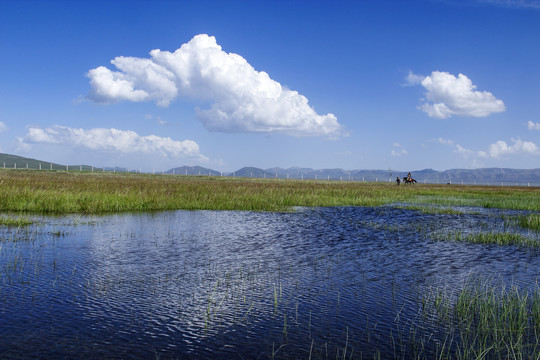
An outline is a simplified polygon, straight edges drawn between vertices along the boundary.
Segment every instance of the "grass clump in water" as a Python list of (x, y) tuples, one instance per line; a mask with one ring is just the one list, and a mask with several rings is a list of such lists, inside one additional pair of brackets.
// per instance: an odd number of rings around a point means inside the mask
[(516, 233), (498, 232), (487, 232), (464, 234), (461, 232), (456, 232), (456, 233), (437, 236), (436, 238), (440, 240), (463, 242), (478, 244), (494, 244), (504, 246), (515, 246), (533, 248), (540, 247), (540, 241)]
[(421, 204), (426, 204), (450, 206), (491, 208), (540, 211), (540, 203), (537, 198), (540, 194), (540, 188), (536, 187), (514, 187), (492, 186), (468, 186), (446, 187), (436, 185), (426, 186), (421, 191), (415, 190), (417, 192), (416, 196), (411, 198), (410, 202)]
[(0, 226), (13, 227), (22, 227), (27, 226), (33, 224), (33, 221), (23, 216), (19, 216), (15, 217), (10, 215), (0, 215)]
[(519, 226), (537, 231), (540, 231), (540, 214), (528, 214), (530, 215), (522, 216), (518, 216), (517, 221)]
[(461, 215), (465, 214), (463, 212), (452, 207), (440, 206), (426, 206), (412, 205), (409, 205), (401, 207), (408, 210), (416, 210), (426, 214), (438, 214), (457, 215)]
[(463, 287), (454, 294), (438, 290), (429, 290), (425, 297), (432, 299), (430, 304), (434, 317), (446, 325), (448, 334), (446, 338), (453, 339), (453, 343), (448, 348), (455, 348), (456, 358), (469, 359), (538, 359), (540, 355), (540, 339), (538, 335), (540, 328), (540, 289), (537, 287), (531, 291), (527, 291), (514, 286), (507, 286), (501, 282), (483, 278), (468, 278)]

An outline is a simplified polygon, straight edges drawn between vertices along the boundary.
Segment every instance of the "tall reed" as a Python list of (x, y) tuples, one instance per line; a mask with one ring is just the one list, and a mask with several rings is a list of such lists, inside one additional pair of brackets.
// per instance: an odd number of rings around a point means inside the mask
[[(540, 339), (537, 334), (540, 329), (540, 289), (536, 287), (530, 291), (512, 285), (508, 286), (501, 281), (480, 277), (478, 278), (468, 278), (461, 289), (452, 294), (443, 291), (431, 289), (424, 295), (427, 299), (435, 316), (442, 324), (446, 324), (449, 339), (456, 339), (450, 346), (458, 359), (521, 359), (538, 358), (540, 354)], [(440, 296), (444, 297), (438, 301), (434, 301)], [(435, 290), (436, 295), (432, 294)]]

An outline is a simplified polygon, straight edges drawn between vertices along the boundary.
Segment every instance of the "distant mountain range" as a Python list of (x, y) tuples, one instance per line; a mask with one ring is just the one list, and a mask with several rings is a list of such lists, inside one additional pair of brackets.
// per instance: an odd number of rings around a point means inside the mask
[[(233, 172), (226, 173), (198, 166), (182, 166), (165, 171), (164, 174), (179, 175), (212, 176), (226, 176), (254, 178), (304, 179), (379, 182), (390, 182), (395, 180), (397, 175), (402, 179), (409, 171), (399, 170), (356, 170), (334, 169), (316, 169), (295, 167), (262, 169), (254, 167), (245, 167)], [(413, 177), (420, 183), (487, 184), (500, 185), (500, 183), (526, 185), (540, 185), (540, 168), (530, 169), (486, 168), (479, 169), (454, 169), (443, 171), (438, 171), (431, 169), (417, 170), (411, 171)], [(0, 167), (5, 168), (55, 170), (106, 171), (127, 172), (129, 169), (118, 167), (103, 169), (89, 165), (64, 165), (13, 155), (0, 153)]]
[[(405, 177), (409, 171), (399, 170), (356, 170), (334, 169), (315, 169), (294, 167), (285, 169), (279, 168), (262, 169), (251, 167), (245, 167), (235, 172), (222, 175), (241, 177), (255, 177), (301, 179), (336, 180), (351, 181), (374, 181), (383, 182), (394, 181), (398, 175), (401, 178)], [(417, 170), (411, 171), (412, 175), (418, 182), (435, 183), (484, 183), (497, 184), (501, 182), (508, 183), (522, 183), (540, 184), (540, 168), (535, 169), (482, 168), (484, 169), (454, 169), (443, 171), (438, 171), (431, 169)], [(208, 169), (201, 169), (201, 175), (213, 171)]]
[[(401, 178), (405, 177), (409, 171), (387, 170), (356, 170), (334, 169), (317, 169), (295, 167), (287, 168), (274, 168), (264, 169), (253, 167), (245, 167), (233, 172), (225, 173), (198, 166), (183, 166), (166, 171), (165, 174), (211, 176), (226, 176), (250, 178), (310, 179), (315, 180), (329, 180), (377, 182), (394, 182), (397, 176)], [(536, 169), (481, 168), (483, 169), (454, 169), (443, 171), (438, 171), (430, 169), (411, 171), (413, 177), (420, 183), (487, 184), (498, 185), (502, 183), (511, 184), (521, 184), (540, 185), (540, 168)]]

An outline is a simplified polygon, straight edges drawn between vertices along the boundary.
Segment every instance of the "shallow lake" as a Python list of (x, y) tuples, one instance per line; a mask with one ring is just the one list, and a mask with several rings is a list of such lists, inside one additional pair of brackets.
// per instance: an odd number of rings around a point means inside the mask
[[(430, 359), (445, 343), (443, 325), (422, 317), (422, 301), (428, 288), (445, 288), (450, 294), (472, 278), (482, 276), (532, 292), (536, 291), (540, 268), (540, 251), (521, 247), (475, 244), (438, 240), (436, 234), (484, 231), (507, 231), (504, 218), (518, 213), (493, 209), (465, 209), (463, 214), (430, 214), (388, 206), (376, 208), (300, 208), (290, 213), (265, 213), (222, 211), (186, 211), (98, 216), (39, 217), (38, 224), (22, 229), (0, 228), (0, 358), (138, 358), (227, 359), (306, 358), (410, 358), (419, 353)], [(525, 231), (526, 236), (539, 237)]]

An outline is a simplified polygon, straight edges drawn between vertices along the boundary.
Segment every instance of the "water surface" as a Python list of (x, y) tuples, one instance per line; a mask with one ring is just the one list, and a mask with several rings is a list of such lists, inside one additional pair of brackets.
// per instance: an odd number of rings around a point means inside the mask
[(432, 234), (448, 232), (503, 231), (505, 227), (502, 217), (514, 212), (483, 209), (463, 215), (429, 214), (392, 207), (367, 208), (342, 207), (315, 209), (298, 209), (292, 213), (265, 213), (222, 211), (187, 211), (83, 217), (40, 217), (40, 224), (23, 229), (0, 229), (0, 358), (168, 358), (197, 359), (314, 358), (371, 358), (378, 353), (384, 358), (406, 357), (416, 340), (411, 340), (410, 328), (418, 329), (417, 337), (429, 338), (426, 351), (432, 351), (443, 340), (437, 338), (439, 328), (427, 326), (419, 320), (420, 296), (424, 288), (436, 285), (456, 289), (473, 275), (493, 276), (526, 289), (533, 288), (539, 275), (540, 255), (538, 251), (511, 246), (507, 247), (438, 241)]

